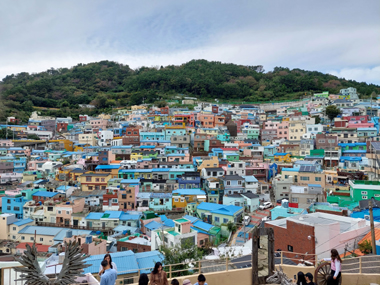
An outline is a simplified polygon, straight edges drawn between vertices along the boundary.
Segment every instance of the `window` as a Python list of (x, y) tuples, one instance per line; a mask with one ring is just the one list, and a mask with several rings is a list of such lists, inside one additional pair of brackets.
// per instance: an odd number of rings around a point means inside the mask
[(216, 217), (214, 218), (215, 222), (219, 222), (219, 217)]
[(242, 181), (239, 180), (238, 183), (238, 185), (242, 185)]
[(288, 246), (288, 250), (289, 252), (293, 252), (293, 246), (289, 245)]
[(223, 223), (228, 223), (228, 219), (224, 218), (223, 221)]
[(91, 177), (86, 177), (86, 182), (91, 182)]
[(101, 178), (101, 182), (105, 182), (105, 178)]
[(314, 199), (312, 198), (307, 198), (307, 203), (310, 204), (314, 203)]
[(300, 179), (302, 181), (309, 181), (309, 177), (305, 177), (301, 176)]
[(7, 206), (7, 210), (11, 210), (11, 206)]
[(321, 177), (315, 177), (315, 181), (319, 181), (320, 182), (321, 181)]
[(369, 193), (366, 191), (361, 191), (361, 195), (367, 195)]
[(231, 185), (231, 181), (226, 181), (226, 185)]
[(43, 240), (43, 238), (40, 238), (41, 243)]
[(30, 237), (30, 240), (33, 241), (34, 241), (34, 237)]
[(25, 237), (23, 236), (21, 236), (21, 240), (25, 240)]
[(368, 199), (368, 196), (362, 196), (363, 201), (364, 200)]
[(292, 203), (298, 203), (298, 198), (292, 198)]
[(97, 179), (96, 177), (95, 182), (99, 182), (100, 181), (98, 177)]
[(66, 211), (66, 214), (69, 215), (70, 213), (70, 211)]
[(17, 230), (16, 229), (16, 227), (13, 227), (13, 231)]

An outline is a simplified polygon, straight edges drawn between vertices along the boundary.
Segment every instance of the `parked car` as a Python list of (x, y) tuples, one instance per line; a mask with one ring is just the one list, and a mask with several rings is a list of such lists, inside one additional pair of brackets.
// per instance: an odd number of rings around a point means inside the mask
[(243, 221), (246, 226), (249, 225), (250, 221), (251, 221), (251, 217), (249, 216), (244, 216), (244, 221)]
[(264, 202), (263, 204), (259, 206), (259, 209), (262, 210), (269, 208), (271, 208), (273, 206), (271, 202)]

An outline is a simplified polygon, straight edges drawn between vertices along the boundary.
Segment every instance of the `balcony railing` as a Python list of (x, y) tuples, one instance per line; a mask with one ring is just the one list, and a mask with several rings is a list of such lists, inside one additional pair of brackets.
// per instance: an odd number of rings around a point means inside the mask
[[(60, 227), (74, 229), (88, 230), (97, 231), (97, 230), (102, 231), (106, 231), (111, 230), (115, 227), (97, 227), (81, 226), (73, 225), (59, 224), (59, 226)], [(58, 224), (55, 223), (39, 222), (37, 220), (36, 225), (40, 226), (51, 227), (57, 227), (58, 225)]]

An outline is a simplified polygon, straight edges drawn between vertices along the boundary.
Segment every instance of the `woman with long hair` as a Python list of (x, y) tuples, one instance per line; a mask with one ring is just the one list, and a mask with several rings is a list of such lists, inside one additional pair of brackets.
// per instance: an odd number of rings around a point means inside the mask
[(141, 275), (140, 273), (139, 281), (139, 285), (148, 285), (149, 281), (148, 275), (144, 273), (142, 273)]
[(306, 285), (306, 281), (304, 273), (300, 271), (300, 272), (297, 273), (297, 280), (294, 279), (293, 282), (294, 284), (301, 285)]
[[(108, 253), (104, 256), (103, 260), (106, 260), (109, 264), (111, 268), (111, 269), (115, 269), (117, 273), (117, 268), (116, 264), (112, 261), (112, 258), (110, 254)], [(99, 271), (99, 276), (101, 276), (104, 272), (104, 270), (102, 266), (100, 264)]]
[(162, 264), (159, 262), (157, 262), (152, 272), (151, 273), (151, 277), (150, 284), (153, 285), (168, 285), (167, 274), (163, 269)]
[(331, 274), (327, 281), (327, 285), (338, 285), (341, 277), (341, 265), (342, 261), (337, 250), (335, 249), (331, 249), (331, 258), (325, 258), (322, 260), (327, 261), (331, 261)]

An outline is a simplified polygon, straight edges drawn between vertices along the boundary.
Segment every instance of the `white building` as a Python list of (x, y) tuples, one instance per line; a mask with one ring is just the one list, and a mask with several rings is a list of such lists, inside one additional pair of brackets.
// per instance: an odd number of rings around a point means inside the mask
[(173, 221), (175, 225), (173, 228), (159, 229), (152, 231), (151, 236), (151, 250), (153, 251), (158, 249), (164, 242), (167, 247), (173, 247), (186, 241), (190, 243), (197, 244), (197, 231), (191, 229), (191, 223), (189, 220), (182, 218)]

